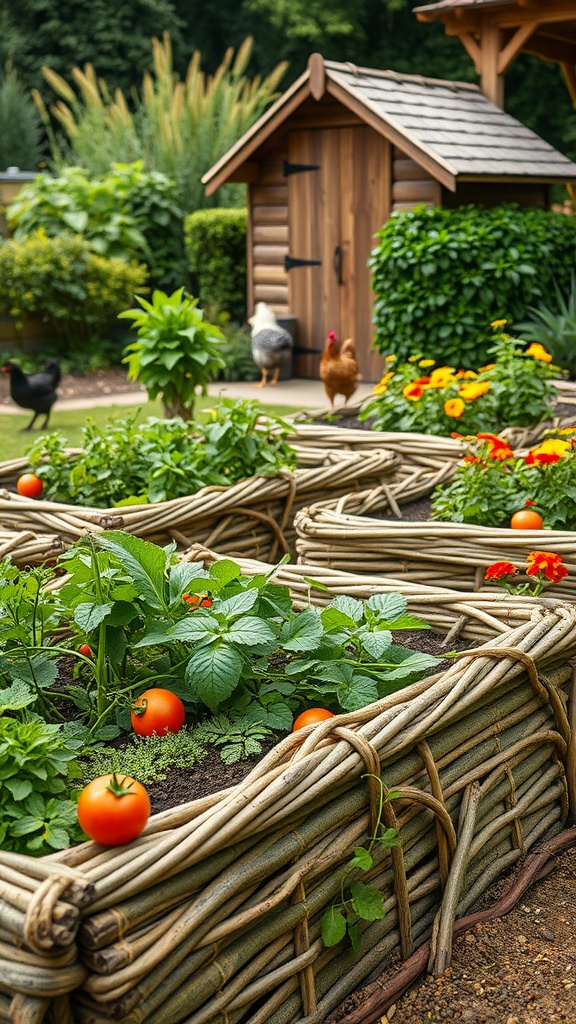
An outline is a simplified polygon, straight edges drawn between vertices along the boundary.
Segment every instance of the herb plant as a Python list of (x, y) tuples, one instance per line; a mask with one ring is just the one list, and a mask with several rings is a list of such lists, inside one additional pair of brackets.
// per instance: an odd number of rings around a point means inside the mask
[(295, 467), (296, 453), (286, 442), (290, 427), (278, 417), (264, 416), (256, 401), (222, 399), (218, 407), (209, 411), (209, 421), (203, 425), (191, 425), (180, 419), (167, 420), (150, 418), (138, 425), (136, 414), (98, 428), (90, 419), (83, 431), (82, 450), (71, 455), (66, 448), (66, 439), (56, 432), (39, 438), (28, 454), (30, 464), (44, 482), (45, 496), (51, 500), (108, 508), (121, 504), (164, 501), (193, 493), (205, 486), (234, 484), (246, 477), (277, 472)]
[(530, 306), (527, 311), (529, 315), (527, 319), (515, 325), (515, 329), (527, 341), (544, 347), (551, 355), (554, 362), (566, 372), (571, 380), (576, 380), (576, 275), (572, 272), (569, 293), (564, 293), (554, 281), (554, 301), (551, 305), (541, 302), (536, 306)]

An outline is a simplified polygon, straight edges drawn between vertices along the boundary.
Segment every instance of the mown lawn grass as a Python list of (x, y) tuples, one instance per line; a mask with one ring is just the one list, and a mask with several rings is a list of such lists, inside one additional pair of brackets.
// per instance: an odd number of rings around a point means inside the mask
[[(159, 400), (153, 402), (143, 401), (141, 405), (114, 405), (73, 410), (54, 408), (50, 420), (49, 432), (57, 431), (63, 434), (67, 440), (69, 447), (82, 447), (82, 429), (90, 418), (98, 425), (102, 425), (113, 419), (123, 418), (137, 414), (140, 421), (150, 416), (162, 416), (161, 404)], [(38, 437), (45, 432), (37, 429), (27, 432), (22, 432), (32, 416), (28, 411), (13, 414), (0, 414), (0, 462), (24, 456)], [(213, 397), (208, 396), (197, 398), (196, 417), (200, 423), (206, 416), (205, 410), (216, 405), (218, 400)], [(282, 406), (262, 403), (263, 409), (269, 413), (284, 416), (297, 411), (296, 407)], [(42, 423), (44, 419), (40, 416), (37, 422)]]

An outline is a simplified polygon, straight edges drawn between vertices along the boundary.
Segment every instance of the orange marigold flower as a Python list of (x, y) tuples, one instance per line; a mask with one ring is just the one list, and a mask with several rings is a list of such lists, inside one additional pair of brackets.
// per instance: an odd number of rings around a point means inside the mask
[(462, 385), (459, 390), (459, 395), (466, 401), (474, 401), (486, 393), (491, 389), (491, 385), (487, 382), (473, 382)]
[(190, 606), (191, 610), (195, 610), (200, 607), (210, 608), (213, 603), (212, 599), (206, 594), (183, 594), (182, 600)]
[(460, 418), (463, 414), (465, 410), (465, 403), (459, 398), (454, 398), (446, 401), (443, 408), (446, 415), (452, 418)]
[(490, 458), (494, 461), (503, 461), (514, 458), (514, 452), (512, 448), (506, 444), (493, 447), (490, 452)]
[(548, 581), (554, 583), (559, 582), (568, 575), (568, 570), (564, 564), (561, 556), (555, 553), (543, 551), (533, 551), (528, 554), (526, 574), (530, 576), (538, 576), (542, 573)]
[(403, 396), (409, 400), (416, 401), (420, 399), (424, 391), (424, 388), (422, 384), (417, 382), (411, 382), (404, 387), (402, 391)]
[(487, 364), (479, 368), (478, 372), (480, 373), (494, 369), (496, 366), (495, 362), (490, 364)]
[(525, 355), (542, 362), (549, 363), (552, 361), (552, 355), (539, 343), (532, 343), (526, 351)]
[(492, 564), (486, 569), (484, 578), (487, 580), (500, 580), (508, 576), (517, 575), (518, 570), (510, 561), (500, 561)]
[(430, 375), (429, 382), (431, 388), (443, 388), (456, 379), (453, 367), (445, 366), (436, 368)]

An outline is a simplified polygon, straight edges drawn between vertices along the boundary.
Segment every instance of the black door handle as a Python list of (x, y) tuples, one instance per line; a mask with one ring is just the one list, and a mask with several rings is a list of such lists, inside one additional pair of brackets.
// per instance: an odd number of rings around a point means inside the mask
[(341, 285), (343, 284), (342, 272), (342, 257), (343, 253), (340, 244), (335, 247), (333, 258), (333, 264), (338, 284)]

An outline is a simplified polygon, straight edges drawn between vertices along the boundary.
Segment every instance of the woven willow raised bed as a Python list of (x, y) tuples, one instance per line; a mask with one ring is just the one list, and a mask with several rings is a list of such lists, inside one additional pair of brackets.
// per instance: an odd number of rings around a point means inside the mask
[[(175, 540), (182, 549), (197, 541), (216, 548), (230, 555), (260, 557), (273, 561), (289, 549), (294, 539), (293, 516), (296, 510), (325, 496), (343, 495), (351, 490), (372, 487), (391, 481), (400, 464), (400, 457), (389, 451), (375, 450), (360, 452), (317, 447), (298, 448), (298, 467), (292, 472), (247, 478), (235, 485), (206, 487), (192, 495), (164, 502), (107, 509), (98, 509), (22, 497), (6, 490), (0, 491), (0, 528), (6, 531), (33, 533), (38, 536), (48, 534), (61, 546), (71, 544), (88, 531), (120, 529), (158, 543)], [(26, 459), (20, 459), (0, 465), (0, 483), (14, 480), (26, 467)], [(22, 554), (15, 545), (10, 554), (16, 564), (30, 562), (29, 553)]]
[[(329, 1012), (369, 977), (383, 970), (397, 948), (405, 958), (426, 939), (436, 921), (436, 969), (449, 960), (451, 927), (490, 885), (543, 836), (559, 833), (574, 802), (574, 739), (566, 709), (576, 643), (576, 611), (569, 607), (546, 608), (526, 598), (506, 602), (509, 631), (496, 630), (486, 645), (460, 655), (447, 670), (356, 713), (345, 715), (287, 737), (239, 785), (154, 816), (143, 835), (129, 847), (106, 850), (92, 843), (40, 860), (0, 853), (0, 1019), (17, 1024), (39, 1024), (48, 1013), (56, 1024), (204, 1024), (323, 1024)], [(339, 896), (341, 874), (355, 846), (366, 844), (377, 825), (378, 779), (400, 795), (385, 806), (383, 825), (400, 829), (402, 845), (391, 850), (375, 848), (375, 865), (364, 880), (382, 889), (387, 913), (382, 921), (362, 922), (358, 956), (343, 943), (327, 950), (320, 937), (319, 918)], [(454, 624), (469, 607), (469, 624), (475, 622), (474, 596), (438, 594), (435, 615), (445, 612), (444, 625)], [(287, 568), (297, 593), (306, 582), (302, 567)], [(419, 598), (408, 597), (410, 610), (420, 610)], [(491, 615), (479, 614), (484, 633)]]
[(507, 560), (521, 568), (529, 552), (535, 550), (551, 551), (561, 555), (568, 570), (568, 576), (553, 587), (554, 598), (573, 600), (576, 596), (576, 533), (572, 531), (542, 530), (515, 530), (436, 521), (403, 521), (373, 518), (366, 513), (390, 507), (386, 497), (379, 488), (356, 495), (350, 495), (333, 502), (322, 502), (301, 511), (295, 518), (297, 558), (304, 563), (359, 573), (393, 575), (396, 579), (468, 591), (482, 587), (486, 567), (496, 561)]

